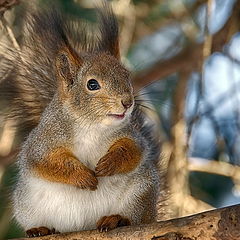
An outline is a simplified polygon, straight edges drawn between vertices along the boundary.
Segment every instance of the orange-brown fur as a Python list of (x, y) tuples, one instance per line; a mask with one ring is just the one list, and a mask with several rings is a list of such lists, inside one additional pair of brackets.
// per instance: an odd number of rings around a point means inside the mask
[(102, 157), (99, 161), (95, 170), (97, 176), (108, 176), (116, 174), (122, 174), (127, 173), (135, 169), (138, 165), (141, 159), (142, 155), (141, 151), (140, 149), (132, 139), (126, 138), (122, 138), (114, 143), (109, 149), (106, 155)]
[(118, 59), (120, 59), (119, 42), (119, 38), (118, 40), (117, 38), (113, 46), (113, 55)]
[(53, 182), (57, 182), (61, 183), (70, 184), (83, 189), (88, 189), (95, 190), (97, 187), (98, 181), (93, 171), (89, 169), (77, 159), (73, 155), (68, 149), (63, 147), (59, 147), (50, 153), (40, 162), (34, 164), (33, 169), (37, 175), (45, 179)]

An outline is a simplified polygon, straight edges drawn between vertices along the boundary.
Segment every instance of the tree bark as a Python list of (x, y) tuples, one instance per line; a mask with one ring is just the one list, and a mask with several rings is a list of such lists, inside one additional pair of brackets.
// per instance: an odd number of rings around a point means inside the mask
[(96, 230), (51, 235), (43, 237), (34, 238), (31, 239), (39, 240), (58, 240), (62, 239), (67, 240), (81, 240), (100, 239), (98, 240), (107, 239), (112, 239), (125, 240), (129, 239), (134, 240), (157, 240), (208, 240), (240, 240), (240, 204), (237, 205), (209, 211), (186, 217), (175, 219), (143, 225), (118, 228), (106, 233), (100, 233)]

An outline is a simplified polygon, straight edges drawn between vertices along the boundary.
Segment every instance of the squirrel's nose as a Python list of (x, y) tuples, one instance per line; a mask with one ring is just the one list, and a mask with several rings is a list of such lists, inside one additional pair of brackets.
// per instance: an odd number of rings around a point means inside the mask
[(131, 107), (133, 103), (133, 102), (131, 98), (129, 98), (121, 100), (121, 102), (125, 109), (127, 109)]

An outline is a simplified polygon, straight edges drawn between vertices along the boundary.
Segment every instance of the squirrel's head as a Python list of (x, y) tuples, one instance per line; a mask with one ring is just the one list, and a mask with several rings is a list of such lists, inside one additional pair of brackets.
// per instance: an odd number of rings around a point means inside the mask
[(64, 103), (68, 105), (69, 110), (74, 113), (76, 117), (82, 121), (83, 119), (92, 123), (102, 123), (108, 125), (118, 125), (127, 121), (133, 109), (134, 102), (133, 91), (130, 81), (130, 72), (126, 70), (116, 57), (104, 52), (86, 56), (82, 58), (68, 51), (62, 51), (57, 60), (57, 74), (59, 81), (59, 89)]
[(124, 68), (120, 61), (118, 27), (117, 20), (107, 2), (102, 9), (99, 9), (100, 34), (98, 42), (93, 44), (91, 51), (83, 51), (79, 54), (70, 46), (69, 42), (64, 35), (62, 46), (59, 47), (59, 51), (56, 60), (56, 69), (59, 86), (59, 90), (61, 97), (68, 106), (71, 111), (80, 119), (95, 123), (101, 123), (109, 125), (118, 125), (127, 121), (133, 109), (134, 102), (133, 91), (130, 81), (130, 72)]

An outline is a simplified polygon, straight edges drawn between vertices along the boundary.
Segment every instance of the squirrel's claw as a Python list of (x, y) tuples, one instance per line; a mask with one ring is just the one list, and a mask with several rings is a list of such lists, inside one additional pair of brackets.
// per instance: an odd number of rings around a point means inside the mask
[(95, 173), (97, 177), (108, 176), (114, 175), (116, 172), (116, 163), (114, 159), (110, 159), (108, 155), (104, 156), (106, 157), (101, 158), (97, 164), (96, 168), (95, 169)]
[(98, 180), (95, 175), (95, 174), (92, 170), (88, 169), (88, 171), (84, 171), (84, 174), (81, 175), (79, 179), (78, 177), (78, 182), (77, 186), (82, 189), (89, 189), (93, 191), (97, 189), (98, 181)]
[(110, 216), (105, 216), (100, 219), (97, 223), (97, 229), (101, 232), (106, 232), (118, 227), (131, 225), (129, 219), (125, 218), (120, 215), (112, 215)]
[(58, 233), (60, 232), (56, 232), (54, 228), (51, 230), (46, 227), (41, 227), (37, 228), (32, 228), (26, 231), (26, 233), (27, 237), (32, 238), (30, 237), (35, 237), (44, 236), (52, 234)]

